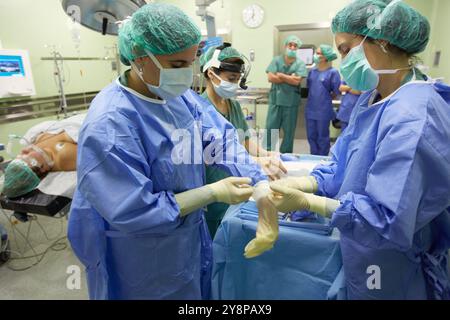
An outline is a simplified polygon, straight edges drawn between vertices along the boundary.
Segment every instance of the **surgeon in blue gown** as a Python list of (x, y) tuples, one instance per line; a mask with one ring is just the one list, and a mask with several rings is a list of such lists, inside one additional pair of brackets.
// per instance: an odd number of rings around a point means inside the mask
[[(450, 288), (448, 270), (448, 251), (450, 244), (450, 86), (434, 81), (421, 73), (411, 62), (411, 57), (425, 49), (429, 39), (430, 27), (425, 17), (402, 1), (356, 0), (337, 14), (332, 23), (336, 44), (343, 58), (341, 72), (345, 80), (351, 88), (364, 91), (351, 116), (349, 125), (332, 150), (332, 163), (315, 167), (311, 176), (300, 181), (282, 180), (270, 184), (277, 196), (270, 199), (279, 210), (308, 209), (331, 218), (333, 225), (339, 229), (348, 298), (353, 299), (450, 299)], [(368, 28), (367, 23), (371, 9), (380, 8), (379, 28)]]
[(317, 49), (314, 59), (316, 67), (311, 70), (308, 76), (307, 81), (309, 93), (305, 111), (307, 136), (311, 154), (314, 155), (328, 156), (330, 149), (330, 121), (336, 117), (333, 108), (332, 100), (340, 94), (339, 89), (341, 82), (339, 73), (336, 69), (332, 67), (332, 61), (337, 60), (337, 55), (331, 46), (327, 45), (322, 45)]
[[(117, 80), (102, 90), (93, 101), (81, 130), (78, 145), (78, 183), (71, 209), (68, 236), (75, 253), (85, 266), (90, 299), (209, 299), (212, 256), (212, 246), (202, 208), (215, 201), (232, 204), (247, 200), (253, 192), (252, 185), (267, 178), (238, 142), (235, 129), (203, 99), (189, 89), (192, 79), (192, 63), (195, 58), (200, 37), (200, 30), (182, 11), (171, 5), (153, 3), (142, 7), (123, 23), (119, 33), (119, 45), (122, 63), (133, 66)], [(235, 149), (234, 155), (227, 162), (213, 162), (233, 177), (205, 186), (205, 161), (201, 154), (216, 140), (224, 150)], [(210, 128), (221, 134), (204, 139)]]

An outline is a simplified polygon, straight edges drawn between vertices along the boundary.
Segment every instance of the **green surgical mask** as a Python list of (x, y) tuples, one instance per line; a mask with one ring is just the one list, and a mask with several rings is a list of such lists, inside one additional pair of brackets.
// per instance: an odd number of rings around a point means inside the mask
[(340, 69), (342, 75), (344, 79), (350, 87), (359, 91), (369, 91), (377, 88), (380, 80), (379, 75), (382, 74), (396, 74), (398, 71), (411, 69), (414, 67), (410, 66), (404, 68), (383, 70), (376, 70), (372, 68), (365, 54), (363, 43), (367, 40), (367, 35), (360, 44), (352, 49), (342, 61)]
[(315, 64), (319, 64), (320, 62), (320, 57), (316, 54), (314, 54), (313, 61)]
[(286, 48), (286, 54), (289, 58), (293, 58), (297, 57), (297, 50), (292, 50), (288, 48)]

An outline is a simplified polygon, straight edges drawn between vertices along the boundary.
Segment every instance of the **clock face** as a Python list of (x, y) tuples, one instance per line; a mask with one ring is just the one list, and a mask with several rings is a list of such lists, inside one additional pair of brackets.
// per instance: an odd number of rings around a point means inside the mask
[(250, 28), (255, 28), (259, 27), (262, 23), (264, 19), (264, 11), (259, 5), (253, 4), (244, 9), (243, 14), (243, 20), (246, 26)]

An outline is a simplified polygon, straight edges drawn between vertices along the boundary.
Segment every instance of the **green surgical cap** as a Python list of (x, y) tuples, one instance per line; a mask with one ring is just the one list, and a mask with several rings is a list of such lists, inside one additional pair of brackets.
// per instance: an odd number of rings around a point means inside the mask
[(130, 65), (130, 62), (138, 58), (146, 55), (145, 50), (149, 51), (155, 55), (166, 55), (181, 52), (199, 43), (201, 39), (201, 34), (199, 29), (192, 20), (182, 11), (178, 8), (172, 5), (160, 3), (150, 3), (137, 10), (132, 16), (131, 20), (125, 21), (119, 29), (119, 48), (121, 61), (126, 65)]
[[(218, 59), (221, 62), (228, 59), (235, 58), (243, 59), (241, 53), (240, 53), (235, 49), (231, 47), (227, 47), (220, 51), (220, 53)], [(200, 58), (200, 66), (202, 67), (207, 64), (206, 63), (210, 61), (217, 47), (212, 47), (208, 49), (206, 53), (202, 54)]]
[(337, 59), (337, 55), (336, 53), (331, 46), (323, 44), (324, 45), (320, 45), (320, 47), (322, 54), (329, 62), (333, 61)]
[(7, 167), (5, 171), (4, 184), (2, 192), (4, 194), (9, 198), (13, 198), (21, 196), (28, 193), (36, 188), (40, 184), (40, 179), (24, 161), (15, 159)]
[(285, 41), (285, 45), (288, 45), (290, 43), (296, 43), (299, 49), (302, 45), (302, 42), (297, 36), (293, 35), (290, 36), (289, 35)]
[[(411, 54), (415, 54), (424, 51), (428, 43), (430, 35), (430, 25), (427, 19), (417, 11), (402, 1), (390, 0), (355, 0), (339, 12), (334, 18), (332, 24), (332, 29), (333, 33), (348, 33), (366, 36), (379, 40), (385, 40)], [(392, 5), (388, 6), (392, 1)]]

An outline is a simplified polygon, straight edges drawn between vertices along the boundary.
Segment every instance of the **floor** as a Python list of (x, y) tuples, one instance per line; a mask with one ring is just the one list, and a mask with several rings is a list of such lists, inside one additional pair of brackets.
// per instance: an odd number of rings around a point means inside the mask
[[(0, 266), (0, 299), (33, 299), (52, 300), (56, 299), (69, 300), (79, 300), (88, 298), (84, 270), (81, 264), (75, 256), (66, 238), (60, 241), (52, 248), (56, 250), (49, 249), (38, 264), (37, 258), (19, 259), (13, 259)], [(37, 220), (25, 223), (19, 222), (12, 227), (10, 221), (11, 211), (2, 210), (0, 214), (0, 222), (7, 230), (12, 252), (12, 257), (30, 256), (44, 252), (55, 240), (65, 236), (67, 231), (67, 220), (63, 218), (57, 219), (44, 216), (37, 216)], [(19, 231), (26, 237), (29, 227), (28, 242), (34, 248), (34, 253), (26, 243), (24, 238), (20, 236)], [(27, 269), (22, 271), (15, 271), (11, 269)], [(16, 218), (12, 218), (13, 222), (17, 222)]]

